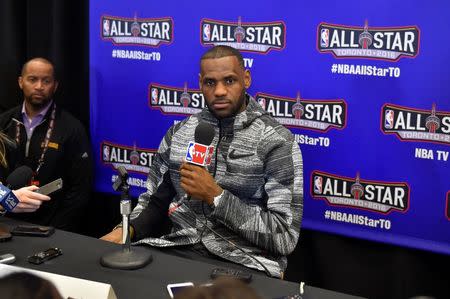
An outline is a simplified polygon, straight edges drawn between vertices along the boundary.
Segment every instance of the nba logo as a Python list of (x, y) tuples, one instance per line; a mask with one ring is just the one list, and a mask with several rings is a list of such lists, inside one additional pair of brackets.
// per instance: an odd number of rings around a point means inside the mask
[(195, 144), (191, 142), (190, 142), (188, 146), (185, 159), (189, 162), (193, 160), (194, 153), (195, 147), (194, 149)]
[(321, 37), (320, 39), (321, 43), (321, 47), (328, 47), (329, 43), (329, 29), (321, 29)]
[(266, 108), (266, 99), (264, 98), (258, 98), (258, 102), (263, 109), (265, 110)]
[(385, 111), (385, 121), (384, 125), (386, 129), (393, 129), (394, 125), (394, 111), (389, 109)]
[(323, 193), (322, 192), (322, 177), (318, 176), (315, 176), (314, 179), (314, 193), (319, 194)]
[(152, 88), (151, 95), (151, 102), (153, 105), (157, 105), (158, 103), (158, 89), (156, 88)]
[(203, 27), (203, 40), (206, 41), (210, 41), (211, 29), (210, 24), (204, 24)]
[(105, 145), (104, 144), (103, 151), (103, 160), (105, 161), (109, 161), (110, 154), (110, 150), (109, 146)]
[(106, 19), (103, 22), (103, 35), (105, 36), (109, 36), (110, 26), (110, 21)]

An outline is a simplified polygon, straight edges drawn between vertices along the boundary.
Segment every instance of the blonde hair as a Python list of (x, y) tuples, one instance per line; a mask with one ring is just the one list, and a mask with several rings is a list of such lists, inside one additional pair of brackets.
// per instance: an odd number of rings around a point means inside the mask
[(4, 141), (7, 138), (6, 135), (1, 132), (0, 133), (0, 166), (2, 166), (6, 168), (7, 166), (6, 153), (6, 149)]

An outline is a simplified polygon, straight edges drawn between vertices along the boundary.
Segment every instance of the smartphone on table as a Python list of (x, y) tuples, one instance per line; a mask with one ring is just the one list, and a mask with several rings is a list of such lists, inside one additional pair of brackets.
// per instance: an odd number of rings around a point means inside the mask
[(47, 237), (53, 234), (55, 230), (54, 227), (50, 226), (32, 225), (17, 225), (11, 230), (11, 234), (13, 235), (20, 236), (32, 236), (43, 237)]

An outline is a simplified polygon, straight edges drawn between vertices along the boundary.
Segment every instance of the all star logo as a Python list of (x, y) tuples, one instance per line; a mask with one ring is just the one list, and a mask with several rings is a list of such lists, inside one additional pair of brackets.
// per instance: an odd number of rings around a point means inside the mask
[(150, 149), (138, 148), (135, 143), (133, 146), (115, 144), (104, 140), (101, 144), (101, 160), (103, 164), (108, 165), (112, 165), (116, 170), (119, 166), (123, 166), (130, 171), (147, 175), (150, 169), (152, 162), (153, 157), (157, 150), (158, 149)]
[(440, 143), (450, 145), (450, 112), (438, 111), (436, 109), (436, 105), (432, 104), (431, 110), (418, 109), (409, 107), (405, 107), (387, 103), (388, 104), (383, 105), (381, 113), (381, 130), (386, 134), (394, 134), (398, 136), (401, 141), (418, 141)]
[(329, 205), (361, 209), (387, 214), (393, 211), (406, 212), (409, 208), (409, 201), (410, 189), (408, 184), (404, 182), (389, 182), (373, 181), (361, 179), (358, 172), (355, 178), (351, 178), (316, 170), (311, 173), (311, 194), (313, 198), (325, 200)]
[(135, 14), (134, 18), (130, 18), (104, 15), (101, 18), (101, 36), (103, 40), (109, 40), (118, 45), (140, 45), (145, 46), (158, 47), (162, 44), (170, 44), (173, 40), (173, 21), (171, 17), (159, 18), (138, 18)]
[(225, 45), (230, 46), (242, 51), (261, 53), (266, 53), (273, 49), (278, 50), (284, 49), (286, 44), (286, 27), (283, 21), (275, 21), (256, 23), (242, 22), (240, 16), (236, 22), (230, 22), (218, 20), (207, 19), (203, 19), (200, 24), (201, 36), (200, 35), (202, 45)]
[(151, 109), (157, 109), (166, 114), (172, 114), (191, 115), (200, 112), (206, 105), (204, 97), (199, 89), (188, 89), (186, 82), (184, 87), (175, 87), (167, 86), (155, 83), (151, 83), (149, 86), (149, 105)]
[(344, 100), (325, 100), (301, 99), (298, 92), (296, 98), (283, 97), (264, 93), (257, 93), (255, 97), (257, 102), (276, 119), (282, 124), (290, 127), (303, 128), (321, 131), (327, 131), (332, 128), (343, 129), (346, 125), (346, 120), (347, 106)]
[(403, 57), (415, 58), (419, 53), (420, 33), (418, 26), (392, 27), (369, 27), (367, 20), (364, 26), (353, 26), (339, 25), (327, 23), (320, 23), (317, 29), (317, 40), (316, 42), (318, 51), (322, 53), (331, 53), (338, 58), (349, 58), (378, 59), (392, 61), (397, 61)]

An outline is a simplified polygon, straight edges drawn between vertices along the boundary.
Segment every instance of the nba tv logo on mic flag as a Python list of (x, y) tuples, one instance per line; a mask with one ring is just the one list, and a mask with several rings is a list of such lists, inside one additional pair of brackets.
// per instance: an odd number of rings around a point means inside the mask
[(186, 153), (185, 160), (190, 163), (202, 166), (206, 166), (210, 164), (211, 162), (211, 158), (214, 150), (214, 146), (207, 146), (199, 143), (191, 142), (188, 145)]
[(19, 201), (11, 190), (4, 186), (5, 185), (0, 184), (0, 204), (6, 211), (11, 212), (19, 203)]

